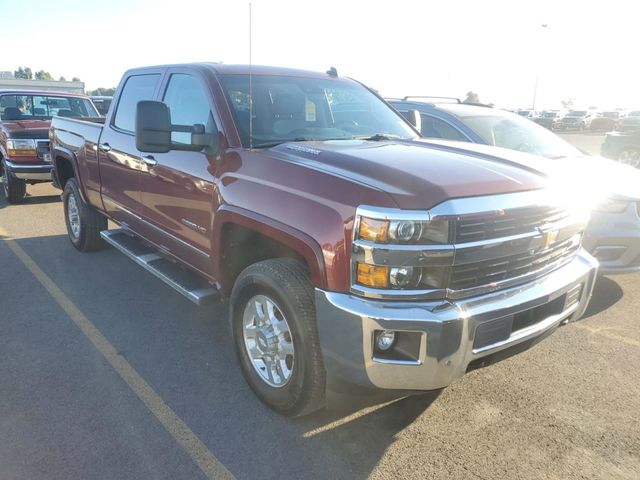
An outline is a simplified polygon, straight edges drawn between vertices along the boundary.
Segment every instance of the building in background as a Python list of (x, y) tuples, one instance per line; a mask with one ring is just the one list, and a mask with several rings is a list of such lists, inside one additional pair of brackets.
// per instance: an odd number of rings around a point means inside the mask
[(44, 80), (14, 78), (12, 72), (0, 71), (0, 90), (5, 89), (25, 89), (29, 90), (66, 92), (84, 94), (85, 83), (81, 81), (66, 81)]

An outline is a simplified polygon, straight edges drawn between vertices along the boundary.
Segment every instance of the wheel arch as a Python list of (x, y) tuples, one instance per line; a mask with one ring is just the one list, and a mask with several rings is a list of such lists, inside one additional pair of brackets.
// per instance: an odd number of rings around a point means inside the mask
[(313, 285), (319, 288), (326, 288), (326, 274), (323, 255), (320, 245), (312, 238), (303, 232), (264, 216), (234, 206), (225, 206), (216, 212), (213, 228), (213, 242), (215, 250), (219, 252), (214, 258), (214, 273), (224, 294), (229, 294), (238, 275), (248, 265), (267, 259), (285, 257), (295, 258), (307, 264), (310, 279)]

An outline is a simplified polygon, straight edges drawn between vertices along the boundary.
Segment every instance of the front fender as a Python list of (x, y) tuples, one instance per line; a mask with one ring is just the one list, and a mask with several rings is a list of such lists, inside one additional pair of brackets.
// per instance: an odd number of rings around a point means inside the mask
[[(216, 212), (213, 227), (213, 245), (221, 246), (224, 226), (230, 224), (238, 225), (253, 230), (282, 244), (299, 253), (305, 260), (308, 265), (311, 282), (318, 288), (326, 288), (327, 280), (323, 253), (319, 244), (311, 237), (303, 232), (275, 220), (242, 208), (228, 205), (224, 205)], [(226, 279), (221, 278), (222, 269), (220, 263), (221, 255), (215, 255), (214, 260), (214, 274), (224, 286)]]

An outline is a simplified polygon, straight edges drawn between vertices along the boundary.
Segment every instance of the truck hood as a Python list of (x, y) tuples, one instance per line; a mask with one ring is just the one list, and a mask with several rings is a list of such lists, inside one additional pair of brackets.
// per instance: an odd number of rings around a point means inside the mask
[(9, 138), (47, 138), (50, 125), (50, 120), (18, 120), (14, 121), (3, 121), (2, 126), (7, 131)]
[(517, 155), (510, 155), (503, 152), (491, 154), (467, 150), (447, 145), (437, 145), (419, 140), (411, 141), (405, 140), (372, 141), (354, 140), (333, 140), (325, 141), (285, 143), (272, 148), (269, 152), (280, 159), (297, 163), (376, 188), (389, 194), (401, 209), (423, 209), (430, 208), (450, 198), (478, 196), (531, 190), (546, 187), (546, 179), (532, 166), (518, 160)]

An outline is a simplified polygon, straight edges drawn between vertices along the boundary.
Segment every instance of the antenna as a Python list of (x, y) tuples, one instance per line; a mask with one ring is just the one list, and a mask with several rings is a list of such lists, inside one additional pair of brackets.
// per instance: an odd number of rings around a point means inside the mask
[(253, 3), (249, 2), (249, 144), (250, 150), (253, 150), (253, 106), (252, 83), (252, 4)]

